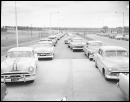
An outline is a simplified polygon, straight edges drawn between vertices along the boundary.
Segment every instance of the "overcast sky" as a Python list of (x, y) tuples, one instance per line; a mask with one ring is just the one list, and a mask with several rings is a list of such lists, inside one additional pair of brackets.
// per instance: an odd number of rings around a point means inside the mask
[[(17, 25), (20, 26), (31, 26), (31, 23), (33, 27), (44, 27), (44, 24), (46, 27), (50, 27), (50, 11), (51, 13), (51, 26), (54, 27), (58, 27), (58, 25), (61, 27), (103, 27), (101, 26), (116, 27), (123, 26), (123, 14), (114, 12), (124, 12), (124, 26), (129, 26), (129, 9), (127, 6), (129, 5), (129, 1), (16, 1), (17, 13)], [(4, 26), (15, 26), (15, 1), (2, 1), (2, 10), (1, 25)], [(58, 12), (60, 13), (55, 13)], [(103, 22), (104, 20), (104, 24)]]

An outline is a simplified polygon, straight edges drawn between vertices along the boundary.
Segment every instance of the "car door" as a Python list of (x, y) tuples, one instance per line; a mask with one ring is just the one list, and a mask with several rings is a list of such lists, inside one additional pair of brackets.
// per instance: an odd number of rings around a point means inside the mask
[(33, 49), (32, 52), (34, 57), (36, 68), (38, 64), (38, 59), (37, 54)]
[(103, 54), (102, 56), (103, 52), (100, 48), (97, 54), (97, 64), (100, 71), (102, 71), (102, 66)]
[(88, 44), (88, 42), (87, 42), (83, 49), (86, 54), (87, 54)]

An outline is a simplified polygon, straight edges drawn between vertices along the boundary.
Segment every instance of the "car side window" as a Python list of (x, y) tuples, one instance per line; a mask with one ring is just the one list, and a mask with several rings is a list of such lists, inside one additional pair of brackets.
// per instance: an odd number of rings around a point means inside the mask
[(103, 56), (103, 52), (104, 51), (100, 50), (100, 55)]
[(100, 48), (98, 51), (98, 54), (100, 54)]

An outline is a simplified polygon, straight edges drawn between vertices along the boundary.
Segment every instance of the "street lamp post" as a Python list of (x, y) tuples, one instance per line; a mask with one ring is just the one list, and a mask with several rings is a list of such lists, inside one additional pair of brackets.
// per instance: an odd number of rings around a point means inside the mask
[(31, 25), (31, 38), (32, 36), (32, 23)]
[(56, 13), (60, 13), (58, 12), (50, 12), (50, 36), (51, 34), (51, 14)]
[(61, 21), (65, 21), (63, 20), (58, 20), (58, 30), (60, 34), (60, 29), (59, 22)]
[(122, 34), (123, 36), (124, 28), (124, 12), (116, 12), (114, 13), (119, 13), (123, 14), (123, 25), (122, 30)]
[(16, 0), (15, 3), (15, 15), (16, 27), (16, 36), (17, 48), (18, 46), (18, 37), (17, 24), (17, 13), (16, 4)]

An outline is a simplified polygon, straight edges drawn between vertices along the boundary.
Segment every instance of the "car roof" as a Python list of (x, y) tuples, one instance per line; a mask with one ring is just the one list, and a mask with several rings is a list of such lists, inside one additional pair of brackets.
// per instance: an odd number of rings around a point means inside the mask
[(13, 47), (15, 48), (10, 48), (12, 49), (8, 50), (8, 52), (11, 51), (32, 51), (34, 49), (30, 47)]
[(50, 41), (41, 41), (37, 43), (41, 44), (40, 43), (44, 44), (48, 43), (52, 44), (52, 42)]
[(102, 46), (99, 48), (105, 51), (110, 50), (124, 50), (128, 51), (124, 48), (119, 46)]
[(48, 38), (52, 37), (56, 37), (56, 35), (50, 35), (52, 36), (48, 36)]
[(43, 39), (39, 39), (42, 40), (52, 40), (48, 38), (41, 38)]
[(86, 42), (92, 43), (90, 42), (99, 42), (104, 43), (102, 41), (94, 40), (91, 40)]
[(77, 39), (75, 40), (80, 39), (81, 39), (83, 38), (75, 37), (77, 38), (73, 38), (73, 40)]

